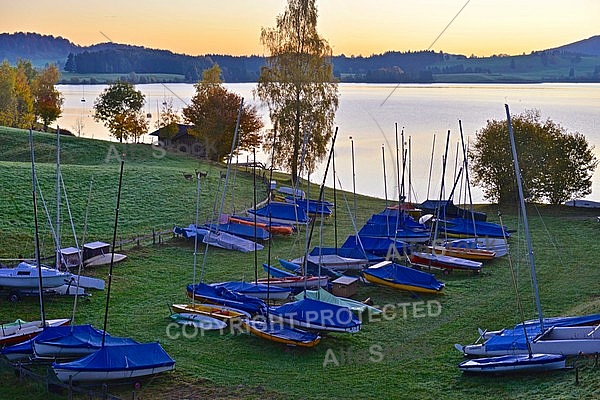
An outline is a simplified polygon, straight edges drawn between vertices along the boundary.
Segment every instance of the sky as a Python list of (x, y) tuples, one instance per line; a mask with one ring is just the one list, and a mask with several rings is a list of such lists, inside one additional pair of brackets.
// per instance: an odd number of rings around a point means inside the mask
[[(496, 54), (516, 55), (560, 46), (600, 34), (600, 0), (594, 0), (353, 0), (316, 0), (319, 16), (317, 29), (332, 47), (334, 55), (344, 54), (350, 56), (379, 54), (388, 51), (415, 51), (428, 49), (463, 55), (488, 56)], [(64, 0), (30, 0), (26, 1), (4, 1), (0, 17), (0, 33), (33, 32), (63, 37), (78, 45), (89, 45), (109, 41), (169, 50), (190, 55), (219, 54), (244, 55), (266, 55), (266, 51), (259, 41), (261, 29), (275, 27), (276, 16), (283, 13), (287, 5), (287, 0), (146, 0), (141, 2), (128, 0), (106, 0), (95, 2)]]

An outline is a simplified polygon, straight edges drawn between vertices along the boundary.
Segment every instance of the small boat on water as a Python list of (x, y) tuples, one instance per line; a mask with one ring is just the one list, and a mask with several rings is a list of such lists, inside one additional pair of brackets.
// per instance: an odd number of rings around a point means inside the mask
[(503, 356), (484, 358), (469, 359), (464, 361), (459, 364), (459, 369), (466, 373), (491, 374), (522, 373), (525, 372), (543, 372), (553, 370), (566, 369), (566, 356), (557, 354), (533, 354), (507, 355)]
[(434, 275), (408, 267), (393, 263), (390, 261), (385, 261), (366, 269), (362, 273), (364, 278), (368, 281), (372, 283), (406, 291), (422, 293), (435, 294), (440, 293), (445, 286), (445, 284), (437, 280)]
[(134, 344), (114, 346), (104, 346), (93, 353), (78, 360), (65, 363), (53, 363), (52, 368), (60, 381), (65, 382), (101, 382), (139, 378), (173, 370), (175, 366), (175, 362), (157, 342), (153, 343)]
[(251, 333), (257, 336), (270, 341), (283, 344), (290, 346), (305, 347), (314, 347), (321, 341), (321, 336), (317, 333), (304, 331), (300, 329), (287, 327), (282, 324), (278, 324), (271, 321), (266, 321), (246, 319), (242, 321), (242, 327)]

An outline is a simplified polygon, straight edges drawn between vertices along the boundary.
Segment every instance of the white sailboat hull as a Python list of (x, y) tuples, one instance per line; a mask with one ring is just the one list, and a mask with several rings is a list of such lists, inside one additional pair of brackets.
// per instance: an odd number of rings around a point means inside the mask
[(70, 369), (66, 369), (54, 368), (54, 371), (61, 382), (96, 382), (103, 381), (124, 380), (141, 377), (157, 374), (173, 370), (175, 366), (162, 366), (164, 367), (159, 367), (136, 369), (130, 369), (111, 371), (74, 371)]
[[(535, 353), (559, 354), (567, 356), (575, 356), (581, 354), (593, 354), (600, 353), (600, 326), (593, 327), (587, 326), (579, 327), (552, 327), (542, 334), (539, 335), (530, 342), (531, 351)], [(460, 351), (469, 356), (497, 356), (508, 355), (527, 354), (529, 350), (521, 348), (510, 348), (493, 350), (489, 350), (484, 343), (463, 346), (457, 345), (456, 348)]]
[[(29, 264), (25, 262), (21, 262), (17, 267), (0, 269), (0, 287), (20, 289), (37, 289), (39, 286), (39, 272), (37, 266)], [(42, 282), (43, 288), (51, 288), (61, 286), (69, 282), (72, 276), (70, 273), (60, 271), (42, 266)]]

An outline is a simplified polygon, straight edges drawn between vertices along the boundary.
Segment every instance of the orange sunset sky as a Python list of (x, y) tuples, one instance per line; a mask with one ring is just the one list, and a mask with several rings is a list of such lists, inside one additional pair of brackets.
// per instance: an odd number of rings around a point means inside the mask
[[(391, 50), (398, 51), (434, 50), (467, 55), (487, 56), (495, 54), (520, 54), (559, 46), (600, 34), (600, 0), (572, 0), (568, 1), (546, 0), (373, 0), (369, 1), (349, 0), (321, 0), (316, 2), (319, 11), (318, 30), (329, 42), (335, 55), (371, 55)], [(194, 55), (211, 54), (264, 55), (265, 51), (259, 40), (261, 27), (274, 27), (276, 16), (285, 10), (286, 0), (211, 0), (147, 0), (142, 2), (123, 0), (106, 0), (97, 2), (30, 0), (4, 2), (0, 18), (1, 32), (35, 32), (63, 37), (77, 44), (86, 45), (109, 41), (138, 45)]]

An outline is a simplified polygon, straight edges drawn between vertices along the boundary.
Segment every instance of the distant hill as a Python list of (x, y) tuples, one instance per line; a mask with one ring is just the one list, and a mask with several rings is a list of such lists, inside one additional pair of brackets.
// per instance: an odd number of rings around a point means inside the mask
[(600, 34), (583, 40), (551, 49), (546, 50), (549, 51), (556, 51), (572, 53), (581, 55), (596, 56), (600, 56)]
[[(332, 58), (335, 76), (342, 82), (395, 83), (413, 82), (424, 83), (442, 82), (461, 83), (491, 83), (496, 82), (511, 83), (534, 82), (600, 82), (600, 35), (570, 44), (519, 56), (498, 55), (487, 57), (468, 57), (460, 55), (429, 51), (388, 52), (367, 57), (338, 55)], [(30, 60), (34, 66), (43, 66), (49, 63), (55, 63), (63, 73), (61, 83), (105, 82), (117, 79), (125, 79), (134, 83), (165, 82), (169, 81), (194, 82), (201, 78), (202, 71), (217, 62), (221, 68), (225, 82), (256, 82), (265, 63), (265, 57), (253, 56), (209, 55), (195, 56), (174, 53), (170, 51), (123, 44), (103, 43), (87, 46), (79, 46), (62, 37), (19, 32), (0, 34), (0, 61), (5, 59), (14, 64), (18, 58)]]
[(36, 33), (26, 33), (20, 32), (12, 34), (4, 33), (0, 34), (0, 61), (7, 60), (14, 65), (18, 59), (26, 59), (31, 61), (36, 66), (43, 66), (48, 63), (54, 63), (58, 65), (64, 64), (67, 55), (71, 52), (77, 52), (81, 51), (82, 47), (76, 45), (66, 39), (49, 35), (43, 35)]

